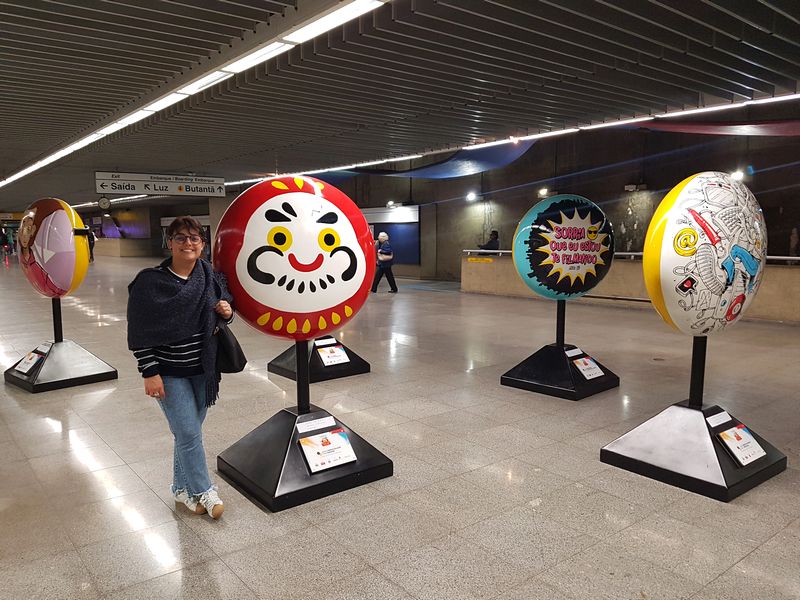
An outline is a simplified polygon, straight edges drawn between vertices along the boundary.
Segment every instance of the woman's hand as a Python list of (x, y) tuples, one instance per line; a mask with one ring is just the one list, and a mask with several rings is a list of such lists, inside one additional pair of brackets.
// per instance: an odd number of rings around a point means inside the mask
[(161, 401), (165, 400), (165, 392), (162, 379), (160, 375), (155, 375), (151, 377), (144, 378), (145, 392), (147, 395)]
[(220, 300), (215, 307), (215, 312), (225, 319), (225, 320), (229, 320), (233, 314), (233, 310), (229, 303), (224, 300)]

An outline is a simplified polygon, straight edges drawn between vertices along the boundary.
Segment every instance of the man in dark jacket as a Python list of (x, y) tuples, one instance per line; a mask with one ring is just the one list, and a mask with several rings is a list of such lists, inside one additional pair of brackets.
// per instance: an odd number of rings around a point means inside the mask
[(477, 246), (482, 250), (499, 250), (499, 234), (497, 230), (492, 230), (489, 239), (485, 244)]
[(397, 293), (398, 290), (392, 270), (393, 258), (393, 251), (389, 241), (389, 236), (384, 232), (380, 232), (376, 241), (377, 255), (377, 267), (371, 290), (375, 294), (381, 278), (385, 275), (390, 286), (390, 293)]

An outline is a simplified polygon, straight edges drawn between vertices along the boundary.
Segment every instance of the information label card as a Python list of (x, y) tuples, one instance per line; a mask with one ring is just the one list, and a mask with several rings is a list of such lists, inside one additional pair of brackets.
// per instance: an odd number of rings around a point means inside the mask
[(317, 348), (317, 350), (323, 362), (324, 366), (328, 366), (350, 362), (350, 360), (345, 350), (342, 345), (338, 344), (333, 346), (328, 346)]
[(766, 455), (765, 451), (755, 439), (750, 431), (742, 423), (737, 426), (721, 432), (718, 434), (733, 456), (742, 466), (744, 466)]
[(30, 352), (16, 365), (15, 370), (20, 372), (24, 374), (28, 374), (39, 361), (43, 356), (35, 352)]
[(587, 380), (603, 376), (605, 374), (602, 370), (592, 358), (588, 356), (573, 360), (573, 362), (582, 374)]
[(321, 471), (343, 464), (355, 461), (356, 457), (345, 429), (338, 428), (324, 433), (300, 438), (299, 441), (312, 474)]

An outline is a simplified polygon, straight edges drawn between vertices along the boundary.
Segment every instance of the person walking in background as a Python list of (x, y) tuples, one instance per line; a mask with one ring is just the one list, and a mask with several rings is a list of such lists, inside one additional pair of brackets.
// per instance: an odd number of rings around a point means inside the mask
[(492, 230), (490, 233), (489, 240), (484, 244), (478, 246), (479, 249), (484, 250), (499, 250), (499, 234), (497, 230)]
[(381, 278), (385, 275), (390, 287), (389, 293), (397, 293), (398, 290), (392, 270), (392, 266), (394, 257), (392, 248), (389, 242), (389, 237), (387, 233), (381, 231), (376, 242), (377, 256), (377, 267), (371, 289), (372, 293), (376, 293)]
[(89, 249), (90, 254), (89, 263), (94, 262), (94, 256), (93, 252), (95, 244), (95, 236), (91, 227), (89, 227), (88, 230), (87, 238)]
[(7, 254), (10, 254), (10, 245), (8, 236), (4, 229), (0, 231), (0, 253), (2, 253), (2, 258), (5, 258)]
[(165, 415), (174, 438), (174, 473), (171, 491), (176, 503), (181, 503), (197, 514), (207, 513), (216, 520), (222, 515), (224, 507), (209, 476), (202, 436), (202, 426), (208, 407), (214, 404), (218, 394), (220, 377), (216, 369), (217, 339), (214, 334), (220, 319), (230, 322), (233, 318), (232, 300), (224, 275), (213, 272), (211, 264), (201, 258), (204, 244), (202, 227), (193, 217), (178, 217), (167, 227), (168, 247), (172, 255), (156, 267), (142, 270), (129, 285), (128, 316), (128, 345), (138, 362), (138, 369), (144, 379), (145, 393), (156, 400)]

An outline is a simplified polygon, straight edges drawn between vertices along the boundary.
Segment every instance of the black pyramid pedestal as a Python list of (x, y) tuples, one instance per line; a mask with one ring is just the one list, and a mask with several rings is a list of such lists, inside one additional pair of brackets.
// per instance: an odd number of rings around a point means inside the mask
[[(309, 413), (299, 414), (295, 407), (282, 410), (220, 454), (217, 461), (217, 471), (238, 488), (271, 510), (277, 512), (393, 475), (393, 462), (326, 411), (311, 404)], [(310, 472), (299, 443), (300, 437), (321, 432), (341, 427), (347, 434), (358, 460), (316, 473)], [(324, 420), (334, 421), (320, 429), (301, 434), (298, 430), (304, 423)]]
[(54, 341), (42, 343), (26, 356), (4, 372), (4, 380), (10, 384), (35, 393), (93, 383), (118, 378), (117, 370), (71, 340), (64, 340), (60, 298), (52, 298), (52, 307), (54, 334)]
[(71, 340), (63, 340), (58, 342), (48, 342), (40, 345), (31, 353), (38, 358), (36, 364), (26, 373), (16, 370), (24, 358), (5, 371), (4, 378), (6, 382), (31, 392), (36, 393), (119, 378), (117, 370)]
[[(272, 511), (279, 511), (393, 475), (393, 464), (391, 460), (326, 411), (309, 403), (308, 342), (298, 341), (295, 345), (297, 361), (297, 408), (283, 409), (217, 456), (217, 471), (235, 487)], [(299, 442), (300, 438), (332, 431), (341, 428), (349, 438), (356, 460), (315, 472), (310, 467)]]
[(753, 431), (749, 430), (766, 455), (742, 466), (727, 449), (717, 434), (740, 425), (740, 421), (718, 406), (702, 407), (702, 400), (706, 341), (706, 337), (695, 337), (692, 364), (692, 374), (689, 400), (673, 405), (602, 448), (600, 455), (600, 461), (680, 488), (725, 502), (729, 501), (786, 469), (787, 457)]
[[(501, 376), (501, 384), (508, 386), (571, 400), (578, 400), (619, 386), (619, 377), (587, 354), (575, 346), (564, 343), (565, 317), (566, 301), (561, 300), (557, 302), (557, 319), (556, 336), (557, 340), (555, 344), (546, 345)], [(575, 360), (592, 360), (602, 373), (595, 373), (589, 378), (576, 366)]]
[[(331, 336), (318, 337), (318, 341), (332, 340), (331, 344), (340, 345), (349, 358), (348, 362), (326, 366), (316, 350), (317, 346), (314, 346), (309, 358), (309, 382), (313, 383), (366, 373), (370, 373), (370, 364), (346, 346)], [(296, 381), (296, 353), (295, 346), (292, 346), (268, 363), (267, 369), (270, 372)]]
[[(600, 363), (595, 360), (595, 364), (602, 370), (603, 375), (587, 380), (572, 361), (589, 356), (568, 343), (562, 346), (552, 344), (543, 347), (501, 376), (501, 384), (508, 386), (571, 400), (578, 400), (619, 386), (619, 377)], [(575, 354), (568, 355), (571, 351)]]

